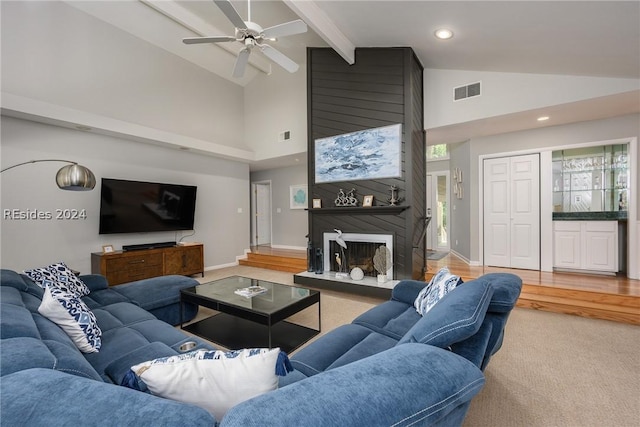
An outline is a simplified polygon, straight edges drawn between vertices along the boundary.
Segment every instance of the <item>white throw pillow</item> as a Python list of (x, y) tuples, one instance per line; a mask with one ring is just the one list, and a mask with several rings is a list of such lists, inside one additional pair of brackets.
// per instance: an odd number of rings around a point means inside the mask
[(132, 367), (131, 371), (144, 382), (152, 394), (174, 400), (197, 405), (204, 408), (214, 415), (219, 423), (230, 408), (241, 402), (277, 388), (278, 384), (277, 372), (282, 375), (291, 370), (287, 355), (277, 348), (273, 349), (246, 349), (228, 352), (199, 350), (179, 355), (161, 358), (141, 363)]
[(458, 285), (463, 283), (462, 279), (458, 276), (451, 274), (447, 267), (443, 267), (433, 276), (428, 285), (420, 291), (414, 302), (414, 306), (417, 312), (423, 316), (441, 299)]
[(47, 286), (44, 293), (42, 301), (38, 309), (39, 313), (46, 317), (53, 322), (60, 326), (75, 343), (79, 350), (85, 353), (89, 353), (98, 352), (101, 346), (101, 331), (97, 324), (96, 317), (81, 299), (73, 295), (67, 293), (53, 286)]

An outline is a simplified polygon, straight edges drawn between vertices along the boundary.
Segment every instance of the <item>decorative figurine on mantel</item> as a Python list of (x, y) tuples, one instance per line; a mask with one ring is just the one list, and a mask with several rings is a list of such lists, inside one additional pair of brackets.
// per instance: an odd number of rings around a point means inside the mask
[(390, 204), (390, 206), (398, 206), (396, 205), (402, 201), (402, 200), (403, 199), (398, 196), (398, 187), (394, 185), (393, 184), (390, 188), (391, 197), (387, 200)]
[(347, 278), (350, 276), (345, 271), (343, 267), (346, 267), (345, 249), (347, 248), (347, 244), (342, 236), (342, 231), (338, 229), (333, 229), (337, 234), (335, 239), (336, 243), (340, 246), (340, 253), (335, 252), (335, 257), (338, 267), (338, 271), (335, 276), (338, 278)]
[(334, 202), (336, 207), (354, 207), (358, 205), (358, 201), (355, 196), (356, 191), (353, 187), (345, 196), (343, 189), (340, 189), (337, 197)]
[(377, 248), (374, 255), (373, 259), (374, 267), (378, 273), (377, 279), (378, 283), (384, 283), (388, 280), (387, 275), (387, 271), (391, 268), (392, 264), (391, 253), (386, 246), (382, 245)]

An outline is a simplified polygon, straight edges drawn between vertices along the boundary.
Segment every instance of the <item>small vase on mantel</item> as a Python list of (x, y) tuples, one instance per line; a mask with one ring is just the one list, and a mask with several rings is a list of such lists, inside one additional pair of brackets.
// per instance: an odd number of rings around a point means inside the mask
[(386, 283), (388, 279), (386, 274), (378, 274), (377, 277), (377, 282), (383, 284), (381, 283)]

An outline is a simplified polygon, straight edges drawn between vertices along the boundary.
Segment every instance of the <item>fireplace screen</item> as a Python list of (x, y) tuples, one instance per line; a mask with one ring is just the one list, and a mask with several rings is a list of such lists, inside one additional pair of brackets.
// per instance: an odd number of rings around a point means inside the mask
[[(349, 273), (353, 268), (357, 267), (361, 268), (366, 276), (376, 277), (377, 273), (373, 264), (373, 257), (378, 247), (387, 245), (382, 243), (360, 242), (347, 242), (347, 249), (344, 250), (344, 257), (343, 264), (346, 268), (345, 272)], [(336, 259), (337, 255), (341, 256), (341, 248), (333, 239), (330, 243), (330, 261), (331, 271), (339, 271), (339, 267)]]
[[(341, 246), (336, 242), (337, 233), (327, 233), (324, 233), (324, 270), (329, 271), (336, 272), (340, 271), (337, 257), (342, 258), (343, 272), (348, 273), (354, 268), (358, 267), (363, 270), (365, 276), (376, 277), (379, 273), (374, 269), (373, 258), (377, 249), (381, 246), (386, 246), (393, 256), (393, 235), (377, 234), (343, 233), (342, 236), (346, 243), (347, 247), (344, 251), (344, 257)], [(393, 278), (393, 265), (386, 273)]]

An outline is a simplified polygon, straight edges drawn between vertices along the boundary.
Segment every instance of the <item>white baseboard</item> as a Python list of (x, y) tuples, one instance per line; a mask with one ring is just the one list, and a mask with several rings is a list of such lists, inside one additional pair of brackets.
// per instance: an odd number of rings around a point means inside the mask
[(209, 271), (221, 269), (225, 268), (232, 267), (239, 265), (239, 264), (237, 261), (232, 263), (223, 264), (212, 266), (208, 266), (204, 268), (205, 271)]
[(450, 253), (463, 261), (470, 266), (480, 266), (482, 265), (478, 262), (480, 261), (472, 261), (462, 255), (454, 250), (451, 250)]
[(306, 251), (307, 247), (292, 246), (286, 245), (276, 245), (272, 244), (271, 247), (275, 249), (284, 249), (297, 250)]

